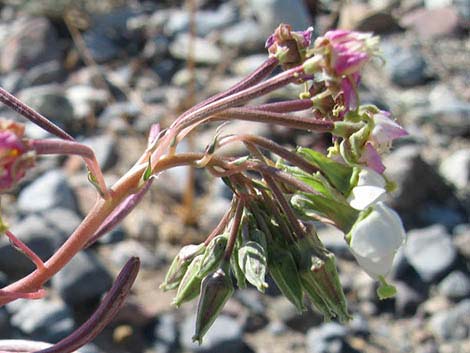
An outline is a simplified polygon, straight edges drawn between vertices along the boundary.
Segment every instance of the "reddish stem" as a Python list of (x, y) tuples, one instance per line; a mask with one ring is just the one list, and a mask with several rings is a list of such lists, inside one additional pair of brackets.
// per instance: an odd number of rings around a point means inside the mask
[(41, 271), (45, 269), (44, 263), (40, 257), (25, 244), (19, 239), (10, 231), (6, 229), (5, 234), (9, 239), (13, 246), (17, 248), (23, 253), (36, 265), (37, 269)]

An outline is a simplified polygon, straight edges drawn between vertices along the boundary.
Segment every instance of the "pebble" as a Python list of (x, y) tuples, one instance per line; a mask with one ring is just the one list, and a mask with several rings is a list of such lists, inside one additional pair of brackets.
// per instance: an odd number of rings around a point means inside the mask
[(92, 148), (95, 154), (98, 163), (103, 171), (107, 171), (115, 165), (118, 159), (116, 148), (116, 139), (109, 134), (105, 134), (101, 135), (95, 135), (92, 137), (86, 138), (80, 142)]
[(386, 69), (392, 82), (401, 87), (413, 87), (424, 83), (428, 80), (427, 69), (427, 65), (422, 54), (418, 49), (410, 48), (403, 48), (392, 45), (387, 46), (383, 45), (384, 56), (386, 59)]
[(181, 326), (181, 334), (180, 341), (183, 348), (192, 352), (199, 353), (217, 353), (221, 352), (228, 353), (240, 353), (245, 352), (245, 345), (243, 341), (241, 324), (238, 321), (226, 315), (220, 315), (206, 334), (201, 345), (199, 345), (191, 341), (194, 334), (194, 328), (196, 318), (194, 314), (184, 320)]
[(406, 28), (410, 28), (422, 39), (430, 40), (431, 39), (438, 39), (444, 37), (448, 37), (456, 35), (460, 30), (460, 23), (459, 14), (456, 8), (450, 7), (443, 7), (430, 9), (419, 8), (406, 14), (400, 19), (400, 25)]
[(153, 252), (148, 249), (139, 242), (134, 240), (126, 240), (116, 244), (113, 248), (111, 255), (111, 259), (116, 266), (120, 268), (124, 266), (130, 257), (139, 257), (140, 259), (142, 268), (149, 269), (156, 269), (162, 266), (165, 261), (163, 258), (159, 257)]
[(443, 279), (439, 284), (438, 289), (440, 294), (444, 295), (448, 298), (453, 300), (457, 300), (465, 298), (470, 296), (470, 280), (468, 275), (461, 271), (455, 270)]
[(44, 85), (62, 81), (65, 77), (65, 73), (61, 63), (57, 60), (53, 60), (35, 66), (28, 70), (24, 76), (24, 83), (23, 87), (31, 86)]
[(395, 298), (395, 313), (401, 317), (410, 316), (415, 314), (419, 305), (423, 302), (425, 298), (423, 290), (418, 291), (403, 282), (399, 282), (395, 284), (397, 290), (397, 294)]
[(439, 167), (439, 172), (450, 182), (459, 189), (463, 189), (469, 185), (470, 179), (470, 148), (458, 150), (443, 160)]
[(346, 342), (346, 339), (348, 332), (347, 328), (335, 322), (330, 322), (311, 329), (307, 332), (306, 339), (307, 353), (353, 353), (358, 352)]
[(158, 321), (153, 332), (154, 336), (154, 341), (153, 346), (156, 351), (160, 353), (173, 353), (177, 351), (178, 347), (178, 329), (176, 319), (174, 314), (170, 313), (166, 313), (158, 317)]
[(75, 211), (76, 207), (75, 197), (73, 191), (68, 183), (67, 179), (63, 172), (59, 170), (51, 170), (36, 179), (29, 185), (22, 189), (19, 195), (17, 206), (19, 211), (24, 213), (28, 213), (45, 211), (52, 208), (64, 208)]
[(455, 248), (449, 235), (444, 227), (440, 225), (435, 225), (426, 228), (413, 230), (408, 233), (408, 237), (404, 250), (407, 260), (425, 282), (431, 283), (449, 271), (457, 257), (457, 253)]
[(85, 305), (91, 301), (96, 300), (109, 289), (112, 284), (112, 278), (108, 271), (92, 252), (78, 252), (66, 266), (53, 277), (52, 282), (52, 286), (60, 295), (65, 302), (72, 306)]
[[(192, 44), (194, 48), (193, 53), (193, 58), (196, 63), (201, 64), (212, 65), (217, 64), (221, 62), (223, 58), (223, 53), (221, 49), (207, 39), (196, 37)], [(183, 33), (178, 35), (171, 44), (169, 48), (171, 55), (175, 58), (181, 60), (186, 60), (188, 56), (189, 40), (189, 34)]]
[(438, 338), (445, 340), (459, 340), (468, 339), (470, 327), (470, 298), (462, 301), (452, 308), (437, 313), (432, 316), (429, 322), (430, 328)]
[(65, 303), (57, 300), (42, 299), (36, 300), (27, 300), (21, 299), (13, 302), (7, 305), (7, 310), (11, 313), (11, 318), (10, 322), (12, 326), (18, 329), (30, 339), (49, 342), (56, 342), (70, 334), (73, 330), (75, 325), (71, 310)]
[(75, 128), (74, 119), (75, 118), (74, 109), (71, 103), (64, 93), (64, 88), (57, 84), (49, 84), (22, 89), (18, 94), (18, 98), (38, 112), (69, 132)]
[(98, 89), (88, 85), (74, 85), (66, 90), (66, 96), (72, 104), (74, 109), (74, 113), (77, 118), (82, 119), (92, 116), (97, 112), (105, 107), (109, 99), (109, 95), (107, 91), (103, 89)]
[(23, 17), (8, 25), (6, 38), (2, 38), (0, 53), (0, 71), (7, 72), (17, 69), (31, 68), (36, 65), (55, 60), (61, 60), (62, 52), (59, 45), (57, 32), (48, 19), (40, 17), (31, 18)]
[[(243, 52), (252, 52), (265, 50), (264, 48), (266, 37), (262, 35), (259, 24), (255, 21), (251, 19), (245, 19), (225, 29), (221, 33), (221, 43), (226, 46), (236, 48)], [(245, 35), (250, 32), (250, 36)]]

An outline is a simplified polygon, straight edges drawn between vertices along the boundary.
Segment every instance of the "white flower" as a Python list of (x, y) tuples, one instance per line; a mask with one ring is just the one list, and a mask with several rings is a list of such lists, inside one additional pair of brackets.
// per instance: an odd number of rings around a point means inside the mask
[(397, 251), (403, 243), (405, 238), (405, 231), (400, 218), (396, 212), (380, 202), (373, 206), (371, 213), (354, 225), (349, 235), (351, 251), (359, 264), (372, 278), (379, 279), (379, 276), (386, 276), (391, 269), (394, 257)]
[(386, 182), (382, 175), (369, 168), (364, 168), (360, 171), (357, 185), (352, 190), (348, 198), (349, 205), (358, 210), (364, 210), (368, 207), (376, 203), (385, 199), (386, 193)]

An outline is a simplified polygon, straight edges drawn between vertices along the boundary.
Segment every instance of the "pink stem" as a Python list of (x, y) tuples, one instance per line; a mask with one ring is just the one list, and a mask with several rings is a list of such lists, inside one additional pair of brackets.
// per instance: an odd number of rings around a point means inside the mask
[(13, 246), (17, 248), (22, 252), (36, 265), (37, 269), (41, 271), (45, 269), (44, 263), (40, 257), (25, 244), (19, 239), (10, 231), (6, 229), (5, 234), (9, 239)]

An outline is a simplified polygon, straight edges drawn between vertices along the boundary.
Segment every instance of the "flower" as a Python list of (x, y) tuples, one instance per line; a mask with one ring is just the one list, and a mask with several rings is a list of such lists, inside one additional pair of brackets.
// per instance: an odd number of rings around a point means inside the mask
[(378, 279), (385, 276), (390, 272), (393, 262), (394, 256), (405, 240), (405, 231), (400, 218), (396, 212), (381, 202), (373, 206), (371, 210), (366, 211), (366, 216), (358, 221), (347, 236), (350, 248), (352, 253), (361, 267), (373, 278)]
[(359, 173), (357, 184), (352, 190), (348, 198), (349, 204), (354, 208), (360, 210), (364, 210), (368, 207), (380, 201), (383, 201), (386, 195), (386, 182), (382, 175), (369, 168), (363, 168)]
[(374, 126), (369, 136), (369, 140), (372, 145), (379, 153), (388, 152), (391, 146), (392, 140), (408, 135), (408, 132), (395, 121), (391, 118), (391, 114), (386, 111), (380, 111), (373, 115), (373, 120)]
[(292, 31), (292, 27), (287, 24), (280, 24), (274, 33), (269, 36), (265, 44), (265, 46), (270, 54), (278, 59), (283, 68), (286, 69), (302, 64), (305, 60), (306, 50), (311, 44), (311, 37), (314, 29), (311, 27), (304, 31)]
[(31, 167), (34, 163), (33, 157), (27, 153), (29, 151), (27, 147), (23, 142), (22, 138), (24, 134), (24, 125), (5, 120), (0, 120), (0, 192), (9, 191), (25, 174), (27, 169)]

